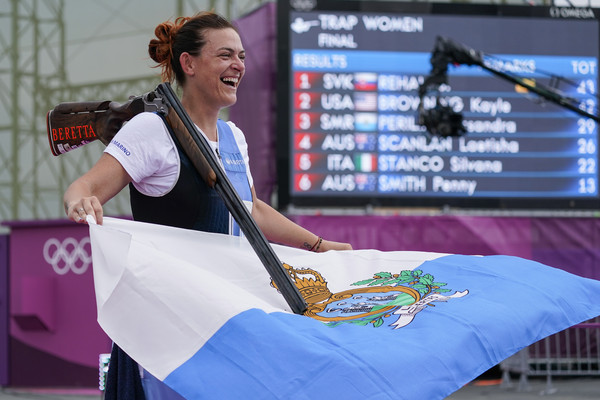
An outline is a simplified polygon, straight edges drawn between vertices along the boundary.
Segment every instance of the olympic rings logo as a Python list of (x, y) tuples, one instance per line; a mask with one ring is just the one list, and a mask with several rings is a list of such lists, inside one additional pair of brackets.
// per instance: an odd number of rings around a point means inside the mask
[(43, 257), (48, 264), (52, 265), (53, 269), (57, 274), (62, 275), (66, 274), (70, 270), (76, 274), (84, 274), (87, 270), (92, 261), (91, 252), (86, 251), (86, 245), (90, 245), (90, 238), (86, 237), (78, 241), (74, 238), (70, 237), (63, 240), (62, 242), (55, 238), (48, 239), (45, 243), (43, 249)]

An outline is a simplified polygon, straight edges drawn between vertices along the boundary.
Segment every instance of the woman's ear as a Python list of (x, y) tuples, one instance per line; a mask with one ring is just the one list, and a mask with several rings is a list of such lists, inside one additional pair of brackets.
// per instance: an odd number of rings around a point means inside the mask
[(186, 75), (193, 76), (195, 72), (195, 61), (193, 57), (187, 52), (183, 52), (180, 56), (179, 61), (182, 68), (182, 70)]

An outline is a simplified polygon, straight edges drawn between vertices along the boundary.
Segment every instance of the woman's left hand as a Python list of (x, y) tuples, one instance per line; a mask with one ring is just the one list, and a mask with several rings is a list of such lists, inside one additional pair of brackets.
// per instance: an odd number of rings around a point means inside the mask
[(317, 252), (324, 252), (330, 250), (352, 250), (352, 246), (348, 243), (339, 242), (331, 241), (323, 239), (321, 244), (318, 249)]

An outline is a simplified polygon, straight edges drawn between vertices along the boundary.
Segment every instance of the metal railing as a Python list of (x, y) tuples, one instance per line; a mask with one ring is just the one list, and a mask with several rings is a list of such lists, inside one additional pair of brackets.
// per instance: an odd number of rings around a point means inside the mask
[(500, 367), (502, 371), (502, 387), (513, 387), (510, 374), (520, 374), (517, 386), (517, 391), (526, 391), (530, 389), (528, 378), (532, 376), (546, 376), (546, 388), (540, 395), (556, 393), (556, 389), (552, 386), (552, 378), (560, 376), (600, 376), (600, 316), (584, 323), (579, 324), (537, 342), (522, 350), (500, 363)]

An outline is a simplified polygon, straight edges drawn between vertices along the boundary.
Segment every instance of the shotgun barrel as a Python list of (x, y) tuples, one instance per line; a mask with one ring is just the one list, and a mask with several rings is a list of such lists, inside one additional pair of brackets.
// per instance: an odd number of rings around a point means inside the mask
[[(208, 165), (214, 173), (216, 178), (214, 182), (208, 182), (219, 194), (273, 280), (275, 284), (294, 313), (303, 314), (307, 308), (307, 304), (276, 254), (258, 227), (255, 221), (235, 190), (227, 176), (221, 168), (207, 140), (198, 130), (191, 120), (168, 82), (159, 85), (155, 91), (169, 104), (169, 115), (173, 111), (187, 132), (175, 128), (180, 125), (171, 126), (177, 136), (181, 135), (190, 137), (193, 141), (187, 140), (181, 143), (188, 157), (197, 156), (197, 150), (200, 150)], [(175, 117), (167, 115), (167, 121)], [(203, 171), (198, 171), (201, 175)]]

